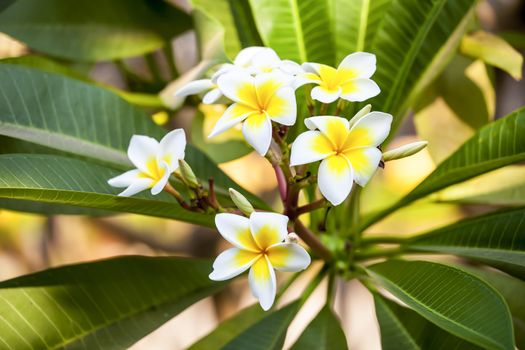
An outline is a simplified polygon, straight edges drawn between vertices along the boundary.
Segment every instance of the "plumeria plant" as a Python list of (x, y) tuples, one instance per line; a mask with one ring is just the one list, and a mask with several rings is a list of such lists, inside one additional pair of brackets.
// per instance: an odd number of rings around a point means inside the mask
[[(57, 214), (85, 215), (92, 223), (121, 211), (179, 221), (208, 228), (213, 244), (172, 256), (129, 256), (52, 268), (0, 282), (0, 349), (126, 349), (199, 300), (214, 295), (219, 322), (215, 329), (194, 342), (189, 349), (348, 349), (345, 300), (356, 297), (348, 287), (359, 284), (368, 291), (371, 313), (375, 312), (382, 349), (525, 349), (523, 290), (525, 286), (525, 161), (525, 108), (495, 118), (494, 66), (520, 80), (523, 57), (502, 38), (482, 30), (475, 18), (475, 0), (388, 0), (315, 2), (291, 0), (208, 1), (192, 0), (190, 14), (162, 0), (95, 0), (74, 2), (62, 0), (16, 0), (0, 6), (0, 30), (26, 45), (18, 57), (0, 60), (0, 208), (47, 215), (48, 231)], [(248, 168), (251, 179), (276, 186), (261, 198), (233, 180), (218, 165), (248, 155), (271, 170), (273, 179)], [(194, 30), (199, 63), (185, 72), (177, 67), (188, 48), (170, 40), (188, 30)], [(246, 285), (252, 304), (225, 320), (220, 310), (223, 298), (237, 298)], [(295, 340), (286, 332), (306, 302), (312, 318)], [(104, 70), (110, 65), (127, 89), (108, 85)]]

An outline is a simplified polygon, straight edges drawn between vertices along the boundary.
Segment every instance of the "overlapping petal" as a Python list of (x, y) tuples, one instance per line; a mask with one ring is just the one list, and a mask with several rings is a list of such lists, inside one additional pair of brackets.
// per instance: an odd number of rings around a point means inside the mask
[(215, 223), (219, 232), (228, 242), (241, 249), (254, 252), (259, 252), (260, 250), (251, 233), (250, 223), (250, 219), (246, 218), (242, 216), (228, 213), (220, 213), (215, 216)]
[(149, 188), (153, 185), (154, 181), (153, 179), (147, 178), (143, 177), (145, 178), (141, 178), (134, 182), (129, 185), (123, 192), (119, 193), (119, 196), (123, 197), (127, 197), (132, 196)]
[(272, 266), (276, 269), (282, 271), (294, 272), (303, 270), (310, 265), (311, 259), (306, 250), (299, 245), (294, 243), (277, 243), (268, 248), (267, 253), (268, 258)]
[(295, 93), (292, 87), (286, 87), (286, 86), (277, 90), (270, 100), (266, 111), (271, 120), (281, 124), (291, 126), (295, 124), (297, 115), (297, 105), (296, 100)]
[(352, 168), (348, 160), (343, 155), (333, 155), (323, 160), (319, 166), (318, 177), (318, 181), (319, 189), (325, 198), (334, 205), (338, 205), (344, 201), (349, 194), (352, 188), (354, 177)]
[(364, 116), (354, 123), (344, 147), (346, 149), (358, 147), (367, 147), (371, 146), (375, 147), (381, 144), (389, 134), (392, 121), (392, 116), (389, 114), (381, 112), (372, 112)]
[(341, 98), (350, 101), (360, 102), (376, 96), (380, 93), (380, 88), (373, 80), (365, 78), (360, 79), (355, 79), (341, 85), (342, 89)]
[(233, 101), (250, 107), (254, 109), (259, 109), (257, 95), (255, 89), (255, 78), (246, 72), (239, 70), (234, 70), (220, 76), (217, 81), (217, 84), (222, 93), (227, 97)]
[(258, 246), (262, 251), (273, 245), (282, 242), (286, 237), (288, 232), (287, 229), (288, 217), (280, 214), (263, 212), (253, 212), (250, 216), (250, 226), (253, 237)]
[(334, 87), (336, 88), (329, 89), (323, 86), (317, 86), (312, 89), (311, 94), (312, 99), (319, 101), (323, 103), (331, 103), (335, 101), (340, 97), (342, 92), (342, 88), (340, 86)]
[(226, 109), (215, 125), (212, 131), (208, 137), (210, 138), (218, 135), (222, 133), (236, 125), (244, 120), (249, 116), (255, 113), (254, 109), (248, 106), (238, 103), (234, 103)]
[(175, 129), (164, 136), (159, 143), (159, 152), (157, 156), (157, 162), (160, 164), (163, 160), (168, 166), (169, 174), (178, 168), (178, 160), (184, 158), (185, 153), (186, 141), (186, 137), (185, 133), (183, 129)]
[(345, 142), (348, 136), (349, 132), (349, 123), (347, 119), (341, 117), (329, 116), (317, 116), (305, 119), (305, 124), (310, 130), (319, 129), (327, 138), (332, 144), (335, 150), (340, 149)]
[(377, 169), (382, 156), (381, 151), (375, 147), (362, 147), (358, 148), (355, 148), (345, 151), (344, 154), (350, 162), (354, 173), (354, 179), (356, 183), (362, 187), (366, 185)]
[(152, 195), (156, 195), (162, 191), (168, 182), (170, 176), (172, 172), (168, 164), (164, 161), (157, 163), (158, 171), (160, 178), (158, 178), (151, 189), (151, 193)]
[(375, 73), (376, 67), (376, 57), (374, 54), (363, 52), (356, 52), (346, 56), (341, 62), (338, 67), (338, 69), (349, 69), (355, 72), (356, 78), (369, 78)]
[(243, 134), (246, 140), (260, 155), (264, 156), (267, 152), (270, 146), (272, 137), (272, 127), (270, 118), (268, 117), (266, 113), (255, 113), (248, 116), (244, 122), (242, 129)]
[(154, 174), (150, 174), (151, 170), (151, 163), (156, 161), (160, 148), (159, 143), (153, 138), (147, 136), (141, 135), (133, 135), (130, 141), (127, 153), (128, 157), (133, 164), (140, 170), (145, 173), (151, 176)]
[(261, 256), (260, 254), (244, 250), (235, 247), (226, 250), (219, 255), (215, 260), (213, 264), (213, 270), (209, 277), (211, 279), (217, 281), (223, 281), (234, 277), (242, 273), (252, 266)]
[(261, 306), (265, 311), (269, 309), (272, 306), (275, 299), (276, 291), (276, 279), (274, 270), (271, 265), (271, 264), (266, 256), (262, 256), (251, 267), (249, 274), (249, 282), (253, 295), (258, 299)]
[(306, 131), (298, 136), (292, 145), (291, 150), (290, 165), (295, 166), (315, 162), (323, 159), (335, 153), (333, 146), (329, 139), (319, 131)]

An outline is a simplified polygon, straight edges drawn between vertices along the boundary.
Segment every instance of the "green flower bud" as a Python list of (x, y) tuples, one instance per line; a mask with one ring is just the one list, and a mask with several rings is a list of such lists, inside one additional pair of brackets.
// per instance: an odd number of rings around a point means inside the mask
[(400, 159), (410, 156), (417, 153), (426, 147), (428, 143), (427, 141), (420, 141), (401, 146), (397, 148), (383, 153), (383, 161), (389, 161), (393, 160)]
[(179, 165), (179, 169), (182, 177), (185, 181), (188, 186), (192, 188), (197, 188), (199, 185), (198, 181), (194, 173), (188, 163), (182, 159), (178, 159)]
[(233, 188), (229, 188), (229, 193), (232, 200), (239, 210), (247, 216), (250, 216), (251, 213), (254, 212), (254, 208), (244, 196)]

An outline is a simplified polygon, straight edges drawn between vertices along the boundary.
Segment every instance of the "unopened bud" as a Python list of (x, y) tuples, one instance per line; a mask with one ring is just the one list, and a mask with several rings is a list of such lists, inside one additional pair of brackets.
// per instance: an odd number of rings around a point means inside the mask
[(389, 161), (393, 160), (400, 159), (410, 156), (417, 153), (426, 147), (428, 143), (427, 141), (420, 141), (408, 144), (407, 144), (394, 149), (383, 153), (383, 161)]
[(248, 216), (253, 212), (254, 212), (254, 208), (253, 207), (245, 197), (239, 192), (232, 188), (229, 188), (229, 193), (232, 200), (239, 210), (243, 213)]
[(178, 160), (180, 172), (182, 177), (188, 186), (194, 188), (198, 187), (199, 185), (198, 181), (194, 173), (189, 165), (185, 160), (181, 159)]

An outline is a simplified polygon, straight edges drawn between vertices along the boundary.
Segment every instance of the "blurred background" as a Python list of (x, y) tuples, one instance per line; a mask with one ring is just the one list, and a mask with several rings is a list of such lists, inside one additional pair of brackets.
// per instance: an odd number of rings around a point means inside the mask
[[(107, 217), (57, 216), (47, 217), (0, 209), (0, 281), (50, 267), (123, 255), (174, 255), (212, 258), (228, 246), (215, 231), (177, 222), (134, 215), (116, 215)], [(437, 82), (429, 88), (428, 97), (405, 123), (389, 148), (420, 139), (429, 140), (429, 147), (415, 156), (388, 163), (385, 169), (379, 171), (365, 192), (363, 200), (363, 213), (374, 211), (394, 201), (417, 185), (434, 167), (474, 132), (474, 128), (456, 116), (463, 109), (473, 108), (486, 114), (488, 120), (502, 116), (525, 104), (525, 81), (516, 81), (501, 71), (489, 69), (482, 63), (458, 56)], [(255, 302), (248, 289), (246, 278), (239, 278), (231, 286), (215, 297), (202, 300), (133, 346), (133, 349), (183, 349), (210, 331), (222, 320), (229, 317), (238, 310)], [(432, 198), (405, 209), (370, 229), (367, 234), (412, 234), (455, 221), (463, 216), (482, 212), (487, 209), (479, 205), (457, 205), (454, 199), (461, 194), (461, 187), (449, 189)], [(381, 349), (371, 296), (358, 282), (339, 282), (335, 308), (343, 322), (351, 349)], [(485, 30), (498, 33), (523, 53), (525, 48), (525, 1), (515, 0), (480, 1), (477, 11), (479, 20)], [(221, 168), (241, 185), (279, 207), (273, 171), (265, 160), (252, 153), (236, 160), (220, 164)], [(153, 120), (170, 128), (181, 127), (190, 128), (197, 107), (203, 115), (203, 129), (208, 130), (222, 113), (223, 106), (184, 107), (175, 118), (167, 111), (152, 111)], [(172, 46), (179, 71), (183, 72), (197, 64), (196, 41), (195, 33), (190, 32), (173, 39)], [(291, 345), (323, 304), (325, 288), (320, 287), (291, 326), (286, 343)], [(123, 89), (129, 88), (128, 83), (114, 63), (102, 62), (87, 68), (91, 79)], [(0, 32), (0, 58), (15, 57), (31, 53), (27, 46)], [(125, 64), (144, 79), (154, 79), (144, 58), (126, 59)], [(295, 283), (283, 299), (283, 303), (299, 295), (309, 278), (307, 274)], [(465, 95), (480, 97), (468, 103), (462, 96), (447, 96), (447, 86), (462, 84)], [(501, 180), (524, 176), (523, 166), (499, 169)], [(240, 131), (233, 131), (217, 141), (240, 138)], [(153, 55), (161, 68), (166, 65), (160, 52)], [(190, 6), (183, 0), (173, 2), (190, 12)], [(474, 179), (469, 186), (483, 187), (483, 179)], [(279, 280), (287, 279), (286, 273)]]

